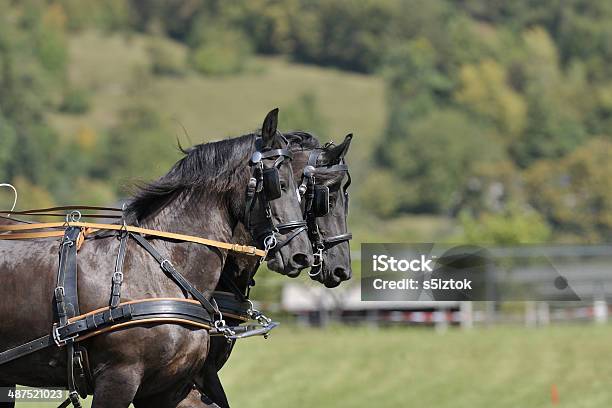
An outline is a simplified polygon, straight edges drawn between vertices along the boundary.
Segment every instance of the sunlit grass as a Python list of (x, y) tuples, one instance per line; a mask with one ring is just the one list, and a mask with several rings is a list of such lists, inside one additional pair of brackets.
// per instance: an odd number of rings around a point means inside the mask
[(237, 345), (229, 362), (222, 372), (222, 378), (232, 404), (239, 407), (384, 407), (407, 406), (444, 408), (515, 407), (543, 408), (551, 406), (551, 386), (556, 385), (559, 395), (559, 407), (606, 407), (612, 397), (609, 380), (612, 376), (612, 366), (606, 357), (610, 350), (611, 326), (598, 327), (593, 325), (560, 326), (538, 329), (515, 327), (480, 328), (469, 331), (452, 329), (442, 334), (429, 329), (406, 328), (386, 329), (333, 327), (325, 331), (285, 325), (279, 327), (268, 340), (257, 338), (242, 341)]

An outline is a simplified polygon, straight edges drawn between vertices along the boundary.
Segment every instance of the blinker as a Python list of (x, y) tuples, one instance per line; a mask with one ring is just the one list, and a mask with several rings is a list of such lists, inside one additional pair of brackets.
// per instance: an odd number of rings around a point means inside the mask
[(328, 214), (330, 205), (329, 200), (329, 187), (322, 185), (314, 185), (314, 194), (312, 206), (312, 210), (315, 217), (322, 217)]
[(270, 168), (265, 168), (263, 171), (263, 187), (265, 194), (267, 200), (269, 201), (277, 199), (281, 197), (282, 193), (280, 181), (279, 171), (275, 166)]

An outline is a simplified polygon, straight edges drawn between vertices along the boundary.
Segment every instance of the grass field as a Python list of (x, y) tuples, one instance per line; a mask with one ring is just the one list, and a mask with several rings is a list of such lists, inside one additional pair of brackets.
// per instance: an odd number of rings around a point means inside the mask
[(526, 329), (518, 327), (483, 328), (465, 332), (458, 329), (440, 333), (427, 329), (377, 329), (340, 327), (327, 330), (313, 330), (286, 325), (280, 327), (269, 340), (257, 339), (245, 340), (237, 346), (228, 365), (221, 374), (232, 405), (238, 407), (437, 407), (468, 408), (487, 407), (530, 408), (551, 407), (551, 386), (556, 385), (559, 397), (558, 407), (608, 407), (612, 398), (612, 365), (610, 361), (612, 326), (560, 326), (541, 329)]
[(238, 346), (223, 377), (231, 399), (237, 406), (268, 407), (310, 407), (314, 406), (369, 407), (373, 406), (390, 407), (547, 407), (551, 405), (551, 386), (556, 383), (562, 407), (607, 407), (612, 397), (612, 366), (606, 357), (611, 348), (612, 327), (574, 326), (531, 330), (520, 328), (479, 329), (468, 332), (454, 330), (441, 334), (430, 330), (408, 329), (380, 330), (338, 328), (334, 330), (318, 331), (285, 328), (267, 342), (255, 340)]

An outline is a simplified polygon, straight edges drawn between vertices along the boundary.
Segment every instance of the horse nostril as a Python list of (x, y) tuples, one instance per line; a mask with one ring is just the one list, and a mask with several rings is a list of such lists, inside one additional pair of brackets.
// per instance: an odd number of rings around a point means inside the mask
[(342, 281), (348, 280), (350, 278), (350, 274), (348, 270), (342, 267), (335, 267), (333, 271), (333, 275)]
[(310, 266), (310, 261), (309, 257), (305, 254), (301, 253), (298, 253), (292, 256), (292, 260), (295, 265), (299, 267), (305, 268), (309, 266)]

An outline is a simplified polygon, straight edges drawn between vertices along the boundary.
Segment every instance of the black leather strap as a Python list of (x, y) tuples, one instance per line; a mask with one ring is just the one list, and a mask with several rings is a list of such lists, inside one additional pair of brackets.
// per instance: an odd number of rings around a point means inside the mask
[[(77, 241), (81, 232), (81, 228), (68, 226), (61, 241), (57, 282), (54, 295), (59, 325), (63, 326), (67, 324), (69, 318), (73, 317), (80, 313), (79, 309), (77, 279)], [(73, 338), (69, 338), (65, 340), (67, 360), (67, 385), (69, 392), (69, 397), (68, 401), (76, 408), (81, 408), (81, 406), (76, 388), (74, 373), (74, 347)]]
[(68, 227), (65, 231), (61, 244), (60, 250), (59, 263), (55, 293), (56, 311), (60, 324), (65, 324), (68, 318), (75, 316), (79, 313), (77, 278), (77, 263), (76, 259), (77, 247), (77, 240), (81, 230), (79, 227)]
[(123, 282), (123, 265), (126, 251), (127, 243), (128, 236), (129, 236), (127, 232), (122, 232), (119, 238), (119, 247), (116, 261), (115, 268), (112, 279), (111, 296), (109, 304), (111, 308), (117, 307), (120, 301), (121, 293), (121, 286)]
[(346, 234), (342, 234), (327, 238), (323, 240), (326, 249), (338, 244), (346, 241), (350, 241), (352, 238), (352, 233), (344, 233)]
[(292, 159), (293, 155), (289, 150), (285, 149), (272, 149), (262, 152), (261, 153), (261, 158), (264, 159), (272, 157), (280, 157), (278, 156), (285, 157)]
[[(251, 305), (248, 301), (244, 294), (240, 293), (240, 290), (235, 285), (231, 287), (232, 293), (221, 291), (216, 291), (212, 294), (218, 306), (220, 311), (224, 314), (228, 313), (240, 316), (244, 318), (248, 318), (247, 312), (250, 308)], [(230, 278), (224, 281), (226, 283), (232, 282)]]
[(286, 236), (286, 237), (283, 241), (279, 241), (276, 245), (268, 251), (268, 256), (270, 256), (274, 254), (278, 251), (284, 246), (286, 245), (303, 231), (307, 230), (307, 228), (304, 221), (304, 225), (296, 229)]
[(138, 234), (130, 233), (130, 234), (137, 242), (140, 245), (156, 259), (163, 271), (167, 273), (179, 286), (184, 291), (192, 295), (194, 299), (201, 303), (202, 306), (212, 315), (218, 315), (218, 310), (206, 297), (175, 269), (171, 262), (160, 254), (145, 238)]
[(158, 299), (119, 305), (114, 309), (107, 308), (97, 313), (89, 314), (63, 326), (57, 327), (55, 339), (52, 335), (48, 335), (0, 353), (0, 365), (53, 345), (57, 341), (62, 345), (73, 346), (73, 340), (78, 336), (122, 322), (133, 321), (141, 321), (145, 323), (148, 319), (167, 318), (180, 319), (208, 326), (212, 326), (214, 320), (212, 315), (198, 304), (193, 302), (175, 299)]
[(129, 321), (134, 321), (145, 320), (155, 318), (173, 318), (186, 320), (207, 325), (211, 325), (213, 321), (213, 316), (198, 304), (191, 302), (177, 300), (163, 299), (123, 304), (113, 309), (106, 309), (97, 313), (86, 316), (57, 329), (58, 337), (60, 341), (119, 323)]
[(304, 227), (308, 224), (305, 220), (299, 220), (297, 221), (290, 221), (285, 223), (277, 224), (276, 227), (279, 231), (284, 231), (282, 230)]
[(7, 363), (21, 357), (38, 351), (50, 346), (54, 345), (54, 341), (50, 335), (44, 336), (0, 353), (0, 365)]

